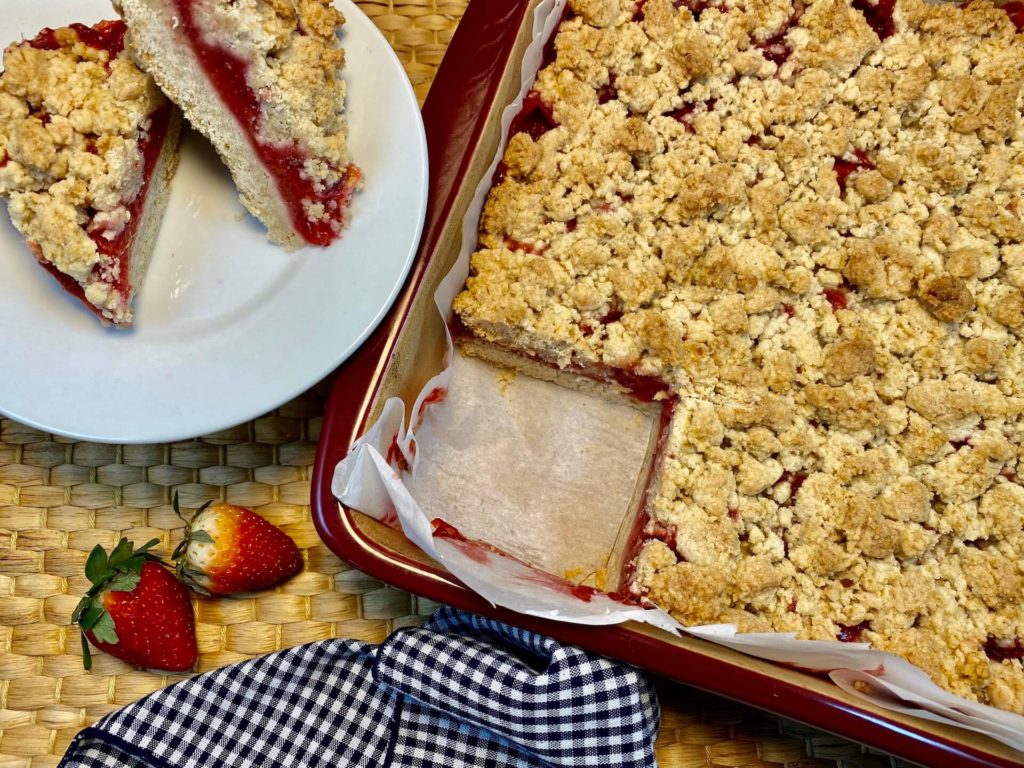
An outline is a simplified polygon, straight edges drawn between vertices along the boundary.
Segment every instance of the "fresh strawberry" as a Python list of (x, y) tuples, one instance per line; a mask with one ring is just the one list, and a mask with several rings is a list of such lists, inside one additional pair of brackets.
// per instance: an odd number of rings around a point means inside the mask
[[(221, 595), (262, 590), (298, 573), (303, 565), (301, 553), (292, 539), (278, 528), (250, 510), (227, 503), (205, 504), (186, 526), (184, 538), (173, 554), (178, 577), (195, 590), (203, 593)], [(176, 496), (174, 509), (178, 511)]]
[(97, 544), (87, 559), (85, 573), (93, 585), (75, 609), (71, 619), (82, 629), (83, 662), (86, 670), (91, 669), (91, 654), (86, 637), (98, 648), (137, 667), (183, 672), (193, 667), (198, 659), (191, 600), (187, 591), (149, 550), (159, 542), (155, 539), (135, 550), (133, 543), (123, 537), (109, 555)]

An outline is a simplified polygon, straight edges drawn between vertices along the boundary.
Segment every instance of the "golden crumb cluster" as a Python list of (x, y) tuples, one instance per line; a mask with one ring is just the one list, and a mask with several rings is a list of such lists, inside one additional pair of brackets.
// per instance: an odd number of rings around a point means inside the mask
[(239, 53), (248, 64), (247, 76), (250, 85), (260, 96), (262, 112), (260, 126), (261, 140), (270, 145), (289, 145), (297, 143), (314, 157), (306, 162), (305, 174), (329, 188), (341, 181), (350, 162), (344, 107), (346, 85), (340, 74), (346, 59), (336, 34), (346, 20), (329, 0), (238, 0), (229, 4), (212, 0), (195, 0), (193, 12), (197, 24), (210, 42)]
[(1020, 113), (1024, 42), (1007, 14), (980, 0), (964, 8), (915, 0), (687, 0), (573, 0), (510, 141), (484, 211), (469, 280), (453, 306), (462, 323), (481, 340), (565, 367), (625, 370), (666, 381), (677, 400), (633, 587), (689, 624), (733, 621), (744, 631), (792, 631), (805, 638), (866, 641), (913, 661), (951, 692), (1024, 714), (1024, 490), (1017, 470), (1024, 448), (1024, 130)]
[(111, 57), (109, 52), (83, 43), (75, 29), (64, 28), (53, 31), (52, 49), (36, 48), (29, 42), (9, 46), (4, 52), (0, 86), (0, 196), (6, 197), (11, 218), (41, 259), (81, 284), (87, 299), (109, 318), (119, 322), (128, 300), (111, 287), (119, 280), (120, 260), (100, 253), (91, 233), (97, 229), (113, 241), (130, 220), (129, 205), (143, 186), (143, 162), (139, 149), (140, 134), (148, 128), (148, 118), (164, 101), (152, 80), (138, 69), (126, 55)]

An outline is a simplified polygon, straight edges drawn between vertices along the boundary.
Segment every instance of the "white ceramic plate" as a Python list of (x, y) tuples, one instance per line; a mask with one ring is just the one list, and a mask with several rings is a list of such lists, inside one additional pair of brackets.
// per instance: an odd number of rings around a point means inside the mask
[[(135, 304), (135, 330), (107, 329), (40, 268), (3, 211), (0, 220), (0, 413), (48, 432), (91, 441), (126, 443), (170, 442), (227, 428), (265, 413), (307, 389), (346, 359), (379, 323), (400, 289), (415, 255), (425, 215), (428, 170), (425, 136), (416, 98), (402, 66), (385, 39), (351, 0), (334, 0), (347, 19), (341, 38), (346, 51), (351, 154), (364, 173), (365, 186), (352, 203), (350, 228), (334, 246), (288, 253), (268, 243), (261, 225), (242, 208), (229, 175), (206, 141), (186, 130), (180, 165), (150, 271)], [(0, 45), (36, 34), (40, 29), (116, 17), (106, 0), (4, 0), (0, 20)]]

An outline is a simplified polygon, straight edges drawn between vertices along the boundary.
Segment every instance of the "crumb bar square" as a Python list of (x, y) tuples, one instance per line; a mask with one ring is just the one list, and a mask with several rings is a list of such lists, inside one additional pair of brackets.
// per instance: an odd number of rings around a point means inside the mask
[(804, 638), (864, 641), (907, 658), (955, 694), (1022, 714), (1024, 710), (1024, 494), (1019, 476), (1024, 402), (1024, 130), (1020, 111), (1024, 48), (1015, 13), (978, 0), (963, 7), (912, 0), (572, 0), (512, 133), (484, 210), (470, 274), (453, 310), (475, 353), (488, 346), (565, 369), (623, 371), (664, 381), (677, 401), (651, 500), (645, 542), (636, 560), (632, 588), (689, 624), (733, 621), (744, 631), (787, 631)]

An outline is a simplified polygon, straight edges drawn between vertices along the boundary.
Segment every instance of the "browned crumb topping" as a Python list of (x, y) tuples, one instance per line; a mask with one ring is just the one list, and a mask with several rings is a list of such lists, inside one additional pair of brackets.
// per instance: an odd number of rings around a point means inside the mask
[(305, 170), (310, 177), (329, 187), (339, 182), (351, 160), (347, 144), (347, 129), (344, 111), (346, 85), (341, 75), (346, 59), (336, 34), (346, 20), (329, 0), (238, 0), (229, 4), (212, 0), (194, 0), (195, 19), (210, 41), (237, 52), (251, 62), (247, 74), (250, 85), (262, 98), (262, 137), (267, 143), (288, 145), (297, 142), (313, 156)]
[(509, 143), (501, 176), (488, 197), (466, 288), (453, 308), (475, 335), (557, 363), (620, 368), (665, 379), (679, 397), (634, 586), (687, 624), (732, 620), (744, 631), (792, 631), (805, 638), (864, 640), (909, 659), (954, 693), (1024, 714), (1024, 491), (1017, 474), (1022, 451), (1024, 395), (1024, 136), (1019, 107), (1024, 44), (1006, 14), (981, 0), (964, 7), (897, 0), (892, 21), (863, 13), (845, 0), (731, 0), (687, 5), (666, 0), (574, 0), (555, 42), (556, 58), (536, 77), (537, 109)]
[(40, 257), (81, 285), (88, 299), (115, 323), (131, 320), (127, 299), (111, 286), (118, 281), (121, 262), (99, 252), (91, 232), (97, 228), (112, 240), (122, 231), (130, 216), (128, 205), (141, 190), (143, 167), (139, 146), (140, 133), (148, 128), (148, 118), (164, 101), (154, 83), (124, 54), (111, 59), (108, 52), (83, 44), (73, 28), (55, 30), (56, 50), (41, 50), (26, 43), (10, 45), (4, 52), (4, 67), (0, 77), (0, 196), (7, 198), (11, 219)]

